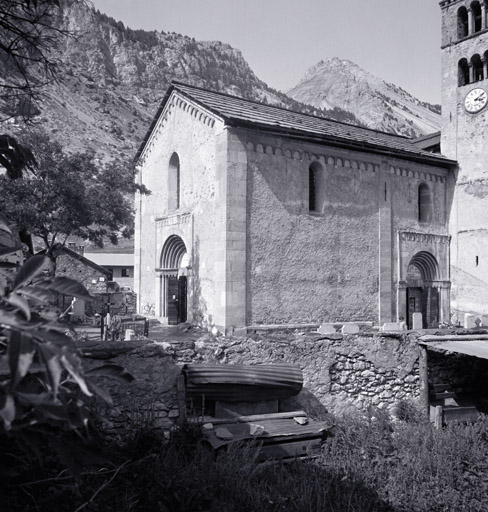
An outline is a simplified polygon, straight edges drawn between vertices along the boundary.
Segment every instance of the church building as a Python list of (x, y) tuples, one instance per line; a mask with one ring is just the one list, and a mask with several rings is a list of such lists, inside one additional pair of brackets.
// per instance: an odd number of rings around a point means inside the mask
[(488, 314), (488, 105), (488, 35), (487, 4), (483, 1), (461, 0), (444, 0), (440, 2), (442, 17), (442, 110), (443, 116), (441, 150), (446, 157), (457, 160), (458, 164), (456, 185), (450, 218), (452, 279), (453, 283), (452, 308), (461, 319), (464, 312), (479, 316)]
[(172, 83), (138, 152), (139, 178), (153, 193), (136, 197), (135, 284), (140, 312), (151, 313), (171, 324), (187, 321), (226, 332), (252, 325), (354, 321), (392, 322), (404, 317), (411, 326), (413, 312), (423, 312), (424, 327), (435, 326), (450, 319), (450, 247), (449, 222), (455, 186), (455, 153), (447, 157), (428, 151), (410, 139), (308, 115), (176, 82)]

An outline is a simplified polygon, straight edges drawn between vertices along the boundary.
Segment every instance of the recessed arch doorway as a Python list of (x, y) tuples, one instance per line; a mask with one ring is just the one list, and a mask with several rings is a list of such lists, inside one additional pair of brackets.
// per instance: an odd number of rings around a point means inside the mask
[(422, 251), (415, 254), (410, 261), (407, 270), (406, 280), (407, 292), (407, 324), (409, 328), (413, 328), (413, 313), (422, 313), (422, 318), (423, 328), (438, 327), (440, 320), (440, 308), (439, 275), (438, 263), (435, 257), (430, 253), (426, 251)]
[(189, 265), (189, 256), (184, 241), (177, 235), (171, 235), (165, 242), (162, 249), (160, 259), (160, 268), (157, 269), (159, 278), (159, 315), (167, 319), (168, 324), (173, 325), (179, 324), (187, 321), (188, 290), (187, 273)]

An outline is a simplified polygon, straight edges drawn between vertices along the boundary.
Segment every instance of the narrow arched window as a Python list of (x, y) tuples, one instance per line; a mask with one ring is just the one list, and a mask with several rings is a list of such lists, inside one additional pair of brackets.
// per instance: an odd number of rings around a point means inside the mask
[(459, 61), (458, 66), (458, 84), (460, 87), (466, 85), (470, 84), (469, 77), (469, 67), (467, 59), (464, 58)]
[(318, 162), (313, 162), (309, 168), (309, 211), (322, 211), (322, 204), (323, 200), (322, 195), (323, 181), (322, 177), (323, 171), (321, 164)]
[(173, 153), (170, 160), (169, 164), (168, 173), (168, 209), (171, 210), (178, 209), (180, 206), (180, 162), (177, 153)]
[(473, 81), (475, 82), (480, 81), (484, 79), (484, 75), (483, 64), (480, 55), (477, 54), (472, 57), (471, 62), (473, 70)]
[(315, 211), (316, 209), (316, 192), (317, 188), (316, 183), (316, 176), (312, 166), (310, 166), (309, 171), (309, 211)]
[(428, 186), (424, 183), (419, 185), (418, 192), (418, 221), (421, 222), (426, 223), (431, 221), (432, 213), (432, 198), (430, 190)]
[(467, 9), (463, 6), (458, 10), (457, 21), (458, 34), (458, 38), (463, 38), (467, 36), (468, 36), (468, 13)]
[(480, 3), (479, 1), (475, 1), (471, 3), (472, 14), (473, 18), (473, 28), (475, 33), (481, 31), (482, 27), (482, 12), (481, 8)]

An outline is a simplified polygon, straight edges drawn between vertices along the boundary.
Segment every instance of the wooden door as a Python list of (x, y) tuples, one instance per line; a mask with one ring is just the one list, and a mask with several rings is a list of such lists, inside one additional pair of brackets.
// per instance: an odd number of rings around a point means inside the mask
[(407, 290), (408, 309), (407, 324), (410, 330), (413, 326), (413, 313), (422, 312), (422, 289), (415, 287), (409, 287)]
[(167, 283), (167, 316), (169, 325), (175, 325), (179, 323), (179, 282), (177, 276), (168, 276)]
[(183, 323), (187, 321), (187, 276), (181, 276), (178, 281), (178, 288), (179, 310), (179, 321)]

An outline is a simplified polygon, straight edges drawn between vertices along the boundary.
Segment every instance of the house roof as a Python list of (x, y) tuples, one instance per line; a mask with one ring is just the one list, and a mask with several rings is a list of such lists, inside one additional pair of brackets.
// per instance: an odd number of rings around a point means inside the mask
[(98, 265), (105, 267), (114, 267), (118, 266), (129, 267), (134, 267), (134, 253), (127, 254), (119, 253), (85, 253), (84, 256), (92, 261)]
[[(107, 278), (110, 274), (110, 272), (84, 256), (66, 247), (60, 247), (59, 250), (63, 252), (67, 255), (76, 259), (86, 265), (107, 276)], [(44, 250), (38, 252), (38, 254), (44, 254), (48, 251)]]
[(449, 167), (457, 163), (440, 155), (426, 151), (414, 144), (412, 139), (404, 137), (297, 112), (283, 108), (264, 104), (223, 93), (208, 90), (174, 81), (166, 93), (151, 125), (136, 155), (136, 159), (140, 157), (148, 141), (157, 122), (174, 91), (204, 107), (221, 119), (229, 126), (251, 128), (283, 135), (297, 139), (360, 150), (392, 155), (416, 161)]
[(440, 149), (441, 139), (441, 132), (439, 131), (434, 133), (429, 134), (413, 139), (412, 143), (421, 149), (430, 151)]
[[(445, 339), (441, 341), (430, 341), (435, 337), (422, 337), (420, 343), (427, 348), (442, 350), (449, 353), (457, 353), (476, 357), (482, 359), (488, 359), (488, 336), (484, 335), (474, 335), (472, 336), (458, 336)], [(444, 337), (436, 337), (441, 339)]]

